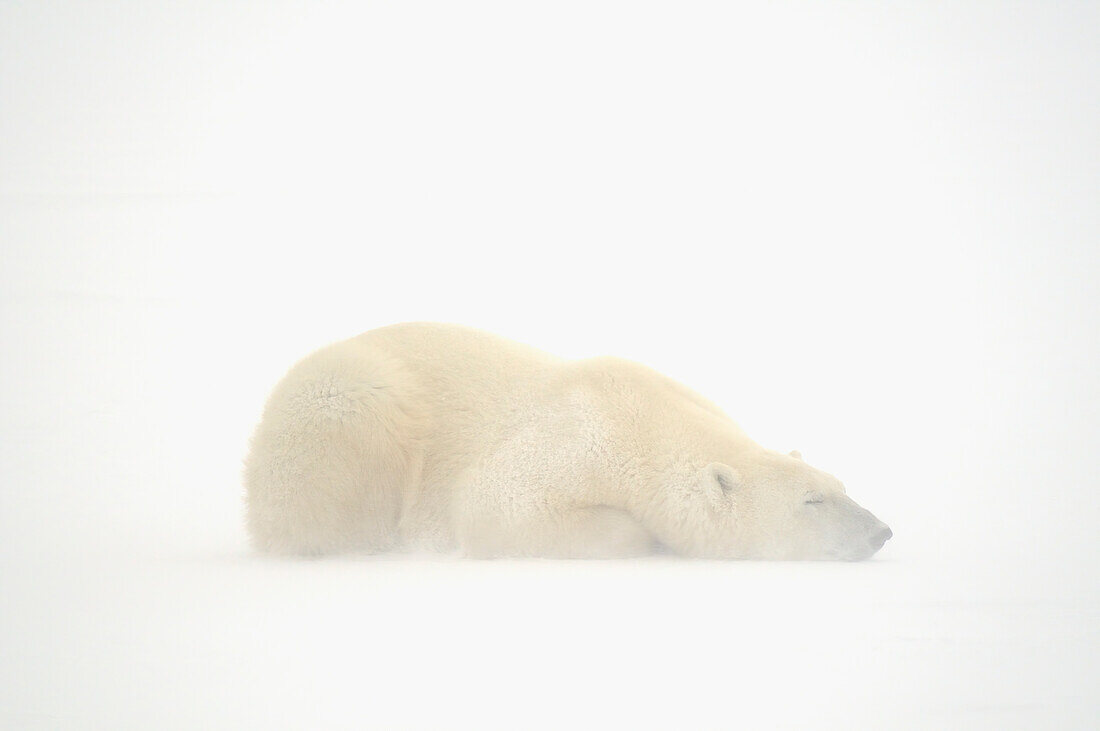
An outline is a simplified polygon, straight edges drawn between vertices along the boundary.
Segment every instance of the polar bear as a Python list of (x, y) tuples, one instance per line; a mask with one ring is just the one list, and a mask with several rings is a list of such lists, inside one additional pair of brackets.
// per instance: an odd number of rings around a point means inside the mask
[(346, 551), (435, 550), (479, 557), (514, 556), (611, 558), (643, 555), (658, 549), (692, 557), (784, 559), (865, 559), (879, 550), (892, 533), (886, 525), (849, 498), (839, 480), (805, 463), (797, 453), (783, 454), (758, 446), (717, 406), (679, 383), (639, 364), (607, 356), (571, 362), (487, 333), (457, 325), (412, 323), (380, 328), (321, 349), (292, 367), (270, 396), (245, 461), (247, 524), (254, 547), (272, 553), (315, 554)]

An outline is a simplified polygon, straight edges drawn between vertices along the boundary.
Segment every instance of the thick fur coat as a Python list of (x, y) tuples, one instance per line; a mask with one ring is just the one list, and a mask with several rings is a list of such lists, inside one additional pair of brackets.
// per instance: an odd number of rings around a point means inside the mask
[(889, 528), (848, 498), (838, 480), (805, 464), (797, 454), (782, 454), (759, 447), (714, 404), (671, 379), (638, 364), (610, 357), (568, 361), (487, 333), (454, 325), (415, 323), (382, 328), (324, 348), (296, 364), (274, 389), (254, 436), (245, 469), (248, 529), (255, 546), (263, 551), (300, 554), (424, 549), (478, 556), (617, 557), (641, 555), (662, 547), (686, 556), (742, 558), (867, 558), (889, 537)]

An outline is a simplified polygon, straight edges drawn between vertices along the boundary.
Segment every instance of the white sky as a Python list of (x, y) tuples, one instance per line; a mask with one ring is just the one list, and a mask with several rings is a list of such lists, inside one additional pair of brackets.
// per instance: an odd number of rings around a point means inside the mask
[[(1099, 254), (1100, 64), (1097, 5), (1085, 3), (593, 3), (0, 3), (0, 596), (0, 702), (15, 727), (139, 726), (192, 696), (201, 700), (179, 726), (259, 719), (213, 685), (239, 672), (274, 686), (262, 659), (337, 661), (338, 651), (279, 649), (273, 637), (332, 608), (318, 597), (256, 629), (257, 596), (285, 601), (310, 569), (251, 563), (240, 526), (239, 462), (267, 391), (291, 362), (321, 344), (392, 322), (431, 318), (480, 326), (566, 356), (617, 354), (653, 365), (714, 399), (766, 447), (800, 450), (895, 530), (888, 548), (854, 575), (833, 567), (619, 568), (456, 568), (450, 564), (332, 563), (316, 579), (334, 601), (384, 602), (390, 620), (417, 602), (488, 596), (506, 605), (513, 580), (538, 594), (542, 579), (579, 601), (593, 592), (646, 626), (691, 623), (688, 608), (659, 590), (727, 608), (758, 591), (740, 622), (790, 616), (790, 601), (816, 603), (833, 635), (773, 623), (739, 650), (757, 664), (799, 663), (800, 691), (824, 704), (834, 691), (876, 725), (1094, 724), (1098, 617), (1096, 526), (1100, 520)], [(683, 652), (664, 628), (655, 637), (653, 688), (634, 669), (642, 657), (624, 634), (601, 635), (567, 610), (558, 640), (617, 651), (606, 672), (623, 680), (606, 692), (625, 709), (630, 688), (668, 689), (665, 705), (626, 719), (662, 726), (678, 716), (720, 726), (726, 712), (704, 630), (689, 631), (699, 651)], [(327, 698), (334, 727), (354, 719), (400, 725), (397, 690), (372, 718), (344, 684), (295, 696), (280, 717), (291, 726)], [(199, 648), (226, 584), (237, 613), (216, 637), (255, 665), (211, 664), (210, 678), (186, 675), (203, 664), (169, 639), (174, 625)], [(787, 687), (740, 669), (758, 723), (773, 701), (787, 709), (775, 723), (845, 718), (786, 705)], [(162, 652), (143, 706), (124, 706), (132, 668), (151, 661), (138, 639)], [(571, 667), (561, 647), (530, 640), (554, 661), (527, 670), (545, 684)], [(474, 669), (532, 705), (539, 692), (511, 685), (499, 667), (471, 661)], [(196, 593), (195, 611), (151, 609), (172, 586)], [(368, 572), (378, 571), (398, 593), (346, 596), (345, 582), (379, 593)], [(472, 649), (432, 636), (445, 668)], [(467, 620), (492, 639), (494, 624), (467, 607), (443, 626)], [(454, 702), (474, 697), (473, 680), (448, 677)], [(823, 600), (805, 595), (822, 580), (852, 593)], [(388, 643), (386, 661), (414, 672), (400, 644)], [(550, 623), (554, 602), (516, 607)], [(486, 656), (521, 662), (503, 637)], [(973, 684), (935, 684), (962, 666)], [(140, 614), (134, 635), (123, 621), (130, 598)], [(667, 674), (671, 662), (691, 666), (690, 681)], [(346, 606), (331, 629), (335, 638), (354, 617)], [(627, 592), (619, 601), (592, 587), (603, 582)], [(996, 647), (989, 628), (1015, 639)]]

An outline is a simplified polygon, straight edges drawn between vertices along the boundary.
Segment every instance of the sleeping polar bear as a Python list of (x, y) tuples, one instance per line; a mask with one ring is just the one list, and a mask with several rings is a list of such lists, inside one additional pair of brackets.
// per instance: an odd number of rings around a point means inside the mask
[(493, 335), (454, 325), (419, 323), (385, 327), (324, 348), (295, 365), (275, 388), (254, 436), (245, 466), (248, 529), (255, 547), (268, 552), (310, 554), (344, 551), (426, 550), (457, 551), (470, 556), (621, 557), (641, 555), (662, 547), (685, 556), (727, 558), (818, 559), (864, 559), (875, 553), (892, 534), (888, 527), (849, 498), (839, 480), (804, 463), (797, 453), (781, 454), (756, 445), (715, 405), (680, 384), (636, 363), (608, 357), (569, 362)]

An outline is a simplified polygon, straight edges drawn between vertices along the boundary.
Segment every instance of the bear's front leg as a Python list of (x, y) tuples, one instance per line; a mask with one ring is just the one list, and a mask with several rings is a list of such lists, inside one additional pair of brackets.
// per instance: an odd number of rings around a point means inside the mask
[(529, 480), (501, 483), (484, 476), (460, 489), (455, 512), (457, 538), (461, 552), (472, 557), (489, 558), (506, 556), (560, 558), (623, 558), (652, 554), (659, 545), (652, 534), (625, 510), (604, 504), (582, 505), (568, 496), (575, 491), (540, 485)]

